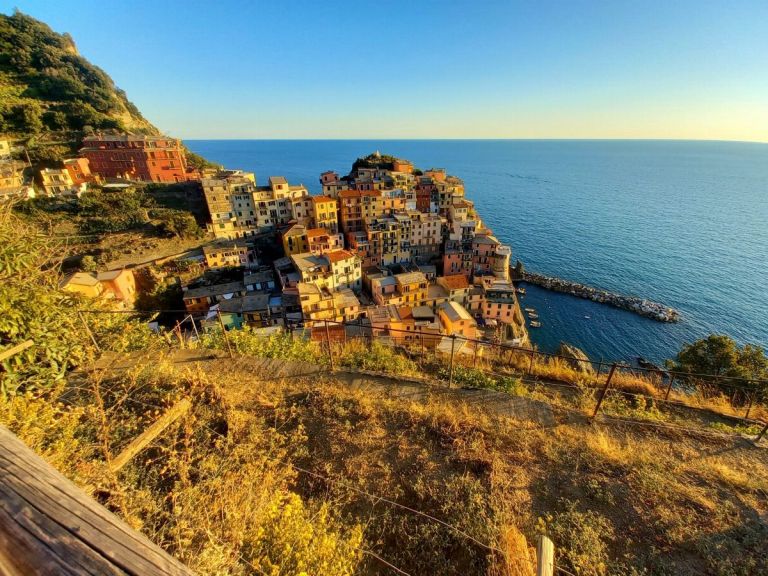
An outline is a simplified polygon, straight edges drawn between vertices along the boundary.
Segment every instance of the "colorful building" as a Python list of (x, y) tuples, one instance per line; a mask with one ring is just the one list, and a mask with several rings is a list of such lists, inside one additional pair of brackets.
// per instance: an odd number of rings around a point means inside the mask
[(150, 182), (180, 182), (196, 178), (197, 174), (188, 172), (185, 151), (180, 140), (164, 136), (154, 136), (123, 134), (121, 135), (97, 135), (85, 137), (79, 154), (89, 161), (91, 172), (103, 178), (122, 178)]
[(442, 324), (444, 333), (448, 335), (457, 335), (469, 339), (475, 339), (477, 336), (477, 323), (470, 313), (460, 304), (456, 302), (450, 301), (443, 304), (438, 307), (438, 316)]
[(229, 267), (247, 267), (254, 266), (256, 263), (251, 247), (244, 240), (219, 240), (203, 247), (203, 253), (206, 264), (209, 268), (213, 269)]
[(327, 196), (311, 196), (313, 213), (312, 216), (314, 228), (321, 228), (325, 229), (332, 234), (337, 234), (339, 231), (338, 216), (338, 200)]
[(104, 288), (104, 292), (121, 301), (127, 306), (132, 307), (135, 301), (137, 294), (135, 276), (131, 270), (123, 269), (104, 272), (99, 272), (96, 277)]

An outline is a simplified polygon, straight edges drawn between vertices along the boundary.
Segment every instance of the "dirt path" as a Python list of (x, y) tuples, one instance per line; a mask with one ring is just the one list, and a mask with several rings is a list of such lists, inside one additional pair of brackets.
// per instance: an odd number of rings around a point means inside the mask
[(552, 408), (547, 403), (486, 389), (450, 388), (434, 382), (370, 372), (340, 370), (332, 370), (328, 367), (297, 361), (240, 356), (231, 359), (223, 352), (211, 350), (172, 350), (164, 352), (138, 352), (126, 354), (106, 353), (95, 362), (91, 369), (97, 371), (126, 371), (139, 366), (164, 361), (180, 369), (192, 366), (197, 366), (211, 376), (226, 373), (248, 374), (254, 381), (290, 378), (329, 377), (345, 384), (352, 389), (361, 390), (374, 396), (422, 402), (438, 400), (467, 405), (490, 414), (527, 422), (534, 427), (553, 427), (558, 423)]

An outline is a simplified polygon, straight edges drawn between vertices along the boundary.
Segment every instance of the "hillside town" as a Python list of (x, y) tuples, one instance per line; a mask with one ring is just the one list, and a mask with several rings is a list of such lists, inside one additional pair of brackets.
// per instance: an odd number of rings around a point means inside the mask
[[(415, 342), (436, 348), (447, 335), (529, 345), (525, 323), (510, 276), (511, 249), (500, 242), (486, 226), (465, 193), (464, 181), (440, 168), (419, 171), (410, 161), (375, 153), (357, 160), (347, 176), (329, 170), (319, 175), (320, 194), (311, 194), (303, 184), (291, 184), (283, 176), (270, 176), (261, 184), (253, 173), (237, 169), (208, 169), (199, 171), (188, 166), (181, 141), (163, 136), (97, 134), (85, 137), (77, 157), (65, 159), (58, 168), (42, 168), (33, 184), (24, 186), (19, 178), (3, 182), (5, 196), (27, 198), (38, 196), (79, 198), (91, 186), (115, 191), (148, 183), (196, 183), (208, 209), (207, 240), (200, 249), (178, 256), (200, 273), (183, 279), (182, 299), (189, 318), (202, 327), (223, 324), (227, 329), (285, 327), (339, 331), (346, 323), (368, 328), (372, 335), (390, 338), (396, 345)], [(127, 267), (117, 270), (78, 272), (63, 279), (62, 288), (92, 297), (109, 297), (129, 309), (139, 295), (140, 283), (133, 276), (141, 271)], [(2, 142), (3, 164), (13, 168), (8, 142)]]

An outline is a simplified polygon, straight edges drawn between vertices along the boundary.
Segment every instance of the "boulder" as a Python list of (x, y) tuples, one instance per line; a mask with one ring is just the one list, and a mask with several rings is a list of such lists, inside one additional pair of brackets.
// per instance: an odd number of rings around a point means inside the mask
[(594, 369), (589, 361), (589, 357), (580, 349), (574, 346), (564, 342), (561, 342), (556, 352), (557, 355), (565, 357), (568, 364), (573, 368), (579, 371), (590, 374), (594, 372)]

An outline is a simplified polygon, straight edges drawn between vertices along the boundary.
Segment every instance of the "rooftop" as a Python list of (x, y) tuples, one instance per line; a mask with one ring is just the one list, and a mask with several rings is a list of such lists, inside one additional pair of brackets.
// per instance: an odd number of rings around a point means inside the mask
[(469, 283), (467, 277), (462, 274), (456, 274), (458, 275), (453, 275), (442, 277), (439, 280), (444, 286), (450, 290), (458, 290), (465, 289), (469, 287)]
[(113, 280), (117, 278), (125, 272), (128, 271), (121, 269), (117, 270), (102, 272), (97, 273), (97, 281), (109, 281)]
[(408, 272), (404, 273), (398, 274), (394, 277), (398, 284), (402, 285), (418, 283), (426, 283), (427, 279), (425, 275), (421, 272)]
[(324, 255), (331, 264), (356, 257), (348, 251), (344, 250), (337, 250), (335, 251), (329, 252)]
[(187, 289), (183, 294), (183, 299), (199, 298), (237, 293), (245, 290), (245, 284), (241, 281), (218, 284)]
[(474, 321), (473, 317), (467, 311), (464, 307), (457, 303), (452, 301), (448, 301), (439, 305), (439, 310), (445, 314), (451, 322), (456, 322), (462, 320), (469, 320)]
[(245, 296), (232, 298), (224, 300), (219, 304), (219, 310), (223, 313), (238, 313), (240, 314), (255, 311), (265, 310), (268, 309), (270, 296), (265, 293), (252, 293)]
[(98, 285), (99, 281), (93, 274), (82, 272), (78, 272), (64, 279), (64, 280), (61, 284), (62, 288), (68, 285), (93, 286)]
[(298, 270), (302, 272), (309, 272), (314, 270), (328, 267), (329, 263), (328, 259), (323, 255), (317, 255), (307, 252), (301, 253), (292, 255), (291, 259)]
[(267, 281), (274, 280), (274, 275), (272, 270), (264, 270), (245, 275), (244, 279), (243, 281), (245, 285), (249, 285)]
[(320, 195), (318, 196), (311, 196), (311, 200), (316, 203), (336, 202), (337, 201), (333, 198), (329, 197), (329, 196)]
[(281, 176), (270, 176), (268, 180), (269, 180), (270, 185), (287, 184), (287, 181), (285, 177)]

